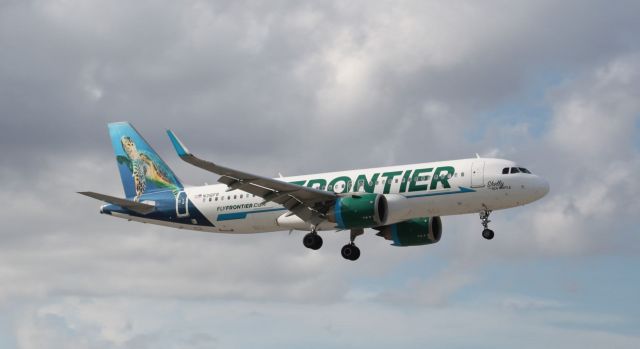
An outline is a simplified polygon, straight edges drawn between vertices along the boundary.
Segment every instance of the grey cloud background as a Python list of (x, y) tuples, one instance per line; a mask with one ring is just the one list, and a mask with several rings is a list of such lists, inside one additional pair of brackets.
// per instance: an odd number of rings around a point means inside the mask
[[(424, 342), (470, 344), (456, 337), (447, 327), (475, 328), (482, 319), (491, 319), (469, 335), (471, 341), (512, 347), (517, 336), (548, 337), (564, 347), (593, 342), (637, 348), (638, 336), (588, 329), (609, 327), (583, 323), (595, 317), (587, 309), (577, 314), (549, 300), (517, 295), (462, 304), (451, 297), (483, 284), (485, 267), (566, 258), (585, 260), (606, 256), (629, 256), (637, 266), (639, 248), (635, 226), (640, 188), (633, 178), (639, 170), (640, 65), (638, 3), (633, 1), (448, 2), (412, 1), (297, 2), (211, 1), (5, 1), (0, 4), (0, 159), (0, 178), (4, 185), (0, 258), (0, 346), (26, 348), (225, 347), (256, 344), (242, 334), (244, 327), (271, 324), (256, 336), (268, 344), (309, 344), (315, 329), (331, 339), (316, 340), (317, 346), (372, 345), (383, 346), (402, 336), (402, 324), (419, 322), (437, 329), (416, 336), (410, 347)], [(493, 225), (500, 237), (488, 245), (479, 238), (478, 217), (445, 217), (445, 239), (435, 247), (396, 250), (372, 235), (358, 240), (364, 253), (362, 262), (346, 265), (336, 253), (347, 237), (329, 233), (319, 254), (302, 249), (299, 234), (280, 233), (240, 237), (184, 232), (110, 219), (97, 214), (98, 205), (74, 193), (86, 189), (115, 194), (122, 192), (106, 130), (107, 121), (131, 120), (187, 184), (213, 183), (217, 178), (178, 162), (163, 131), (173, 128), (196, 153), (215, 161), (267, 175), (293, 174), (484, 155), (513, 158), (552, 180), (552, 194), (537, 204), (494, 214)], [(554, 326), (558, 317), (580, 328), (574, 332)], [(609, 325), (629, 320), (597, 313)], [(503, 325), (517, 335), (497, 340)], [(541, 308), (534, 315), (521, 308)], [(435, 265), (419, 269), (426, 259)], [(376, 318), (392, 319), (381, 324)]]

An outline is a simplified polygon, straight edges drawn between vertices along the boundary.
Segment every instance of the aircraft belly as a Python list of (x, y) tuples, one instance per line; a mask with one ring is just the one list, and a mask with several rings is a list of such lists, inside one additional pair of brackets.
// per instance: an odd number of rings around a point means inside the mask
[(482, 190), (456, 195), (444, 195), (420, 197), (411, 198), (413, 208), (412, 213), (412, 218), (420, 217), (443, 216), (462, 214), (474, 213), (483, 209), (483, 203), (489, 203), (489, 199)]
[(240, 234), (245, 233), (256, 233), (278, 231), (283, 229), (276, 224), (276, 218), (286, 211), (284, 208), (274, 208), (273, 210), (236, 212), (215, 215), (214, 222), (221, 232), (231, 232)]

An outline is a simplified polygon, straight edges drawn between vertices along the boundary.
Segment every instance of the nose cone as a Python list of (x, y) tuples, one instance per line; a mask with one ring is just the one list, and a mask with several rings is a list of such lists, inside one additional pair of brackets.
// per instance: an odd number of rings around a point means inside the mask
[(541, 177), (537, 177), (534, 186), (535, 195), (537, 196), (536, 200), (541, 198), (545, 196), (550, 191), (550, 187), (548, 181)]

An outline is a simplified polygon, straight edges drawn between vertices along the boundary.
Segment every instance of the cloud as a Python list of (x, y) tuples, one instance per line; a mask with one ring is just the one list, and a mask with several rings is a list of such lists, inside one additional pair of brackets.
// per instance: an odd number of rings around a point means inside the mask
[(457, 291), (474, 282), (476, 278), (472, 275), (469, 268), (460, 268), (450, 267), (439, 271), (437, 275), (432, 276), (426, 279), (416, 279), (410, 280), (402, 287), (389, 290), (377, 295), (376, 299), (383, 302), (389, 302), (398, 304), (418, 306), (441, 307), (449, 305), (450, 298), (454, 296)]
[[(638, 254), (634, 228), (639, 188), (633, 176), (638, 172), (639, 60), (637, 2), (617, 6), (596, 2), (467, 2), (381, 1), (302, 3), (283, 1), (271, 3), (211, 1), (207, 2), (50, 1), (6, 1), (0, 4), (0, 46), (4, 47), (0, 68), (0, 178), (3, 182), (0, 245), (0, 304), (15, 327), (10, 328), (20, 347), (225, 347), (238, 340), (257, 345), (246, 334), (247, 324), (270, 343), (309, 343), (316, 333), (329, 333), (322, 345), (394, 345), (409, 332), (415, 335), (414, 347), (433, 337), (466, 346), (484, 341), (511, 346), (528, 335), (552, 338), (567, 347), (602, 342), (627, 347), (637, 346), (637, 338), (606, 329), (556, 329), (548, 320), (525, 318), (520, 325), (509, 316), (513, 307), (565, 312), (535, 295), (506, 296), (506, 301), (464, 308), (459, 295), (496, 287), (491, 280), (500, 276), (500, 266), (540, 260)], [(519, 209), (493, 213), (494, 242), (482, 241), (478, 217), (445, 217), (445, 236), (438, 245), (422, 248), (396, 249), (369, 233), (357, 240), (364, 253), (359, 263), (345, 264), (337, 251), (348, 239), (342, 234), (326, 234), (325, 247), (315, 254), (302, 248), (299, 234), (278, 233), (243, 237), (186, 232), (116, 220), (97, 214), (98, 205), (74, 193), (89, 189), (119, 195), (121, 191), (104, 123), (124, 119), (131, 120), (186, 183), (215, 182), (216, 177), (177, 161), (163, 131), (172, 127), (199, 156), (264, 175), (295, 174), (465, 157), (478, 153), (515, 159), (551, 181), (552, 193), (541, 202)], [(469, 328), (468, 339), (459, 339), (453, 328)], [(513, 336), (501, 336), (507, 328)]]
[[(398, 341), (411, 348), (422, 347), (427, 340), (434, 346), (466, 346), (474, 343), (484, 345), (483, 336), (491, 337), (493, 345), (504, 347), (522, 344), (525, 348), (538, 346), (542, 337), (547, 342), (569, 347), (610, 345), (621, 348), (634, 348), (640, 340), (637, 335), (591, 330), (594, 324), (605, 325), (625, 323), (621, 319), (598, 313), (577, 313), (561, 307), (537, 306), (531, 311), (491, 304), (482, 305), (467, 303), (447, 308), (417, 308), (389, 306), (366, 302), (344, 302), (333, 305), (305, 305), (296, 310), (280, 303), (215, 302), (197, 303), (180, 301), (126, 300), (108, 298), (99, 300), (85, 299), (78, 301), (66, 299), (52, 299), (18, 318), (16, 325), (21, 328), (18, 338), (20, 346), (26, 348), (46, 347), (137, 348), (155, 347), (166, 348), (177, 348), (189, 345), (206, 347), (251, 346), (261, 343), (264, 348), (307, 342), (310, 347), (358, 346), (365, 343), (374, 348), (384, 348)], [(537, 300), (538, 304), (548, 304), (548, 300)], [(308, 333), (315, 334), (312, 340)]]

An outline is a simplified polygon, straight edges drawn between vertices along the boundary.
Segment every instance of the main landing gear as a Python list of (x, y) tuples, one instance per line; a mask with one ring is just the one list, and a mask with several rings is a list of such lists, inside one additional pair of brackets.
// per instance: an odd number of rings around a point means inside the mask
[[(360, 249), (356, 246), (354, 242), (357, 236), (364, 234), (364, 229), (352, 229), (350, 236), (350, 243), (343, 246), (341, 250), (341, 254), (345, 259), (353, 261), (357, 260), (360, 256)], [(317, 250), (321, 248), (323, 244), (323, 240), (321, 236), (319, 236), (315, 227), (312, 227), (312, 231), (304, 236), (303, 241), (303, 245), (308, 248), (313, 250)]]
[(357, 260), (360, 256), (360, 249), (356, 246), (354, 242), (357, 236), (364, 234), (364, 229), (360, 228), (361, 229), (352, 229), (350, 236), (350, 243), (343, 246), (341, 250), (341, 254), (345, 259), (353, 261)]
[(303, 239), (303, 245), (308, 248), (313, 250), (317, 250), (321, 248), (323, 244), (323, 240), (321, 236), (319, 236), (315, 227), (313, 227), (311, 232), (305, 235)]
[(484, 228), (482, 232), (482, 236), (486, 239), (489, 240), (493, 239), (494, 235), (494, 234), (493, 230), (489, 229), (487, 225), (491, 222), (489, 219), (490, 213), (493, 211), (486, 209), (486, 206), (484, 210), (479, 213), (480, 215), (481, 223)]

